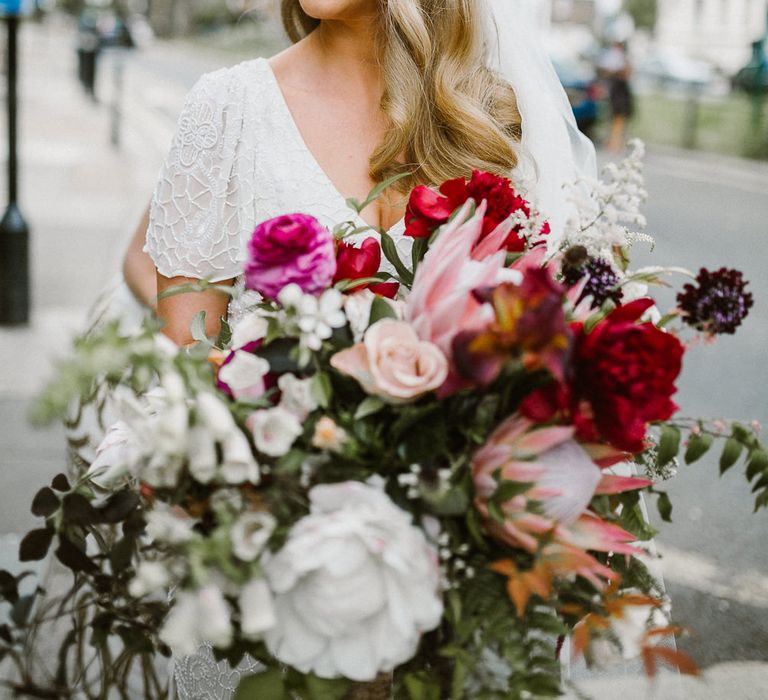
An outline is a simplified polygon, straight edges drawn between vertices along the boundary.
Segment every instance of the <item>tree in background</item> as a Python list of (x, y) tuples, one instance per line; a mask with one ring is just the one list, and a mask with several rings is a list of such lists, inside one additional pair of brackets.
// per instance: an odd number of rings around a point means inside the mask
[(652, 32), (656, 24), (658, 13), (658, 0), (624, 0), (624, 10), (631, 15), (638, 29), (645, 29)]

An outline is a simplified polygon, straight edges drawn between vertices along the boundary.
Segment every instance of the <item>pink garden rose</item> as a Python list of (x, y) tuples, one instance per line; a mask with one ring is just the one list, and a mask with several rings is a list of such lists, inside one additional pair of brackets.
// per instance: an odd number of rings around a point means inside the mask
[(321, 225), (314, 217), (303, 214), (290, 214), (267, 220), (257, 226), (248, 244), (249, 258), (245, 267), (246, 286), (273, 300), (287, 284), (296, 283), (305, 293), (318, 294), (330, 286), (336, 270), (336, 263), (333, 237), (330, 231)]
[(448, 376), (448, 362), (441, 350), (431, 342), (420, 340), (410, 325), (405, 322), (392, 319), (383, 319), (368, 329), (362, 342), (333, 356), (330, 362), (335, 369), (356, 379), (367, 393), (378, 396), (390, 403), (396, 404), (409, 402), (441, 386)]

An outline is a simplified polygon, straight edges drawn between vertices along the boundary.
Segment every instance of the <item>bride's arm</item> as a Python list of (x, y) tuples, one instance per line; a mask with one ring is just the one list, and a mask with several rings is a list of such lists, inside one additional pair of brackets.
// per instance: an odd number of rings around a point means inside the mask
[[(157, 305), (157, 316), (166, 323), (162, 331), (180, 347), (194, 343), (190, 328), (194, 317), (201, 311), (206, 311), (206, 336), (218, 336), (221, 328), (221, 318), (226, 316), (229, 296), (213, 290), (202, 292), (196, 292), (174, 295), (160, 300)], [(192, 278), (182, 277), (168, 278), (157, 272), (157, 285), (158, 293), (182, 284), (200, 281)], [(231, 285), (235, 280), (227, 280), (216, 283), (220, 285)]]
[(146, 234), (149, 223), (150, 209), (147, 207), (126, 251), (123, 263), (123, 277), (128, 287), (136, 299), (143, 305), (154, 310), (156, 307), (157, 287), (155, 266), (150, 256), (143, 251)]

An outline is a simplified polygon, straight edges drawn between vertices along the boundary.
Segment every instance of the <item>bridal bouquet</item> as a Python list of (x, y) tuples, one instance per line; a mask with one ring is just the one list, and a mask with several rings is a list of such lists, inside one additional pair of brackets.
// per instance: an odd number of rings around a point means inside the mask
[[(643, 237), (626, 228), (642, 225), (641, 147), (578, 194), (577, 213), (559, 247), (548, 246), (549, 226), (506, 179), (486, 173), (412, 191), (406, 219), (413, 257), (402, 261), (389, 234), (369, 235), (349, 223), (329, 232), (309, 215), (285, 215), (258, 225), (250, 242), (244, 284), (257, 295), (216, 338), (206, 338), (204, 316), (193, 323), (196, 346), (179, 350), (149, 325), (138, 338), (121, 337), (114, 326), (79, 341), (76, 358), (64, 366), (39, 406), (48, 417), (60, 413), (74, 394), (102, 381), (112, 386), (120, 420), (110, 427), (89, 472), (72, 481), (61, 475), (39, 493), (32, 508), (46, 522), (22, 542), (22, 560), (42, 559), (55, 540), (56, 556), (75, 573), (89, 615), (77, 617), (62, 650), (58, 684), (73, 683), (66, 658), (88, 631), (109, 677), (120, 678), (112, 638), (129, 655), (192, 654), (204, 643), (235, 667), (248, 654), (264, 667), (241, 681), (236, 698), (353, 698), (357, 685), (390, 674), (394, 698), (424, 699), (555, 697), (563, 691), (557, 651), (565, 637), (594, 664), (640, 656), (650, 676), (662, 663), (695, 673), (691, 660), (658, 641), (679, 631), (669, 622), (664, 591), (649, 570), (648, 540), (655, 534), (644, 513), (641, 492), (656, 500), (665, 521), (673, 506), (659, 484), (723, 439), (722, 471), (744, 458), (761, 507), (768, 505), (768, 453), (752, 427), (679, 417), (673, 399), (684, 353), (695, 337), (734, 332), (754, 303), (739, 272), (628, 267), (631, 245)], [(673, 310), (662, 316), (647, 291), (670, 271), (690, 276)], [(3, 573), (4, 600), (18, 602), (17, 580)], [(2, 644), (13, 650), (22, 633), (2, 627)], [(203, 282), (171, 293), (214, 287), (229, 295), (235, 291)], [(379, 273), (383, 255), (395, 272)]]

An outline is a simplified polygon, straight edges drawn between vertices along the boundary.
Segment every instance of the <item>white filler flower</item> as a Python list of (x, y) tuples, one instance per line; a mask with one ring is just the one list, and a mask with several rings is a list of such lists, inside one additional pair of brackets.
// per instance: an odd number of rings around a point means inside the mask
[(358, 681), (368, 681), (410, 659), (415, 653), (422, 633), (432, 630), (440, 623), (443, 607), (438, 592), (440, 575), (437, 554), (420, 529), (412, 525), (410, 516), (400, 509), (380, 489), (358, 482), (316, 486), (310, 493), (311, 513), (294, 526), (284, 547), (264, 565), (275, 599), (276, 626), (266, 632), (265, 637), (269, 650), (277, 659), (306, 673), (312, 672), (323, 678), (344, 677)]

